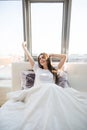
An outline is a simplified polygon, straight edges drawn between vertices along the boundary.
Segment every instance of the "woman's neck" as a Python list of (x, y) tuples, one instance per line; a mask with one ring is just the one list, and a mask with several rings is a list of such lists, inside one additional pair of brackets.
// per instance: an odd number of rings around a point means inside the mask
[(42, 67), (44, 68), (42, 69), (48, 69), (47, 65)]

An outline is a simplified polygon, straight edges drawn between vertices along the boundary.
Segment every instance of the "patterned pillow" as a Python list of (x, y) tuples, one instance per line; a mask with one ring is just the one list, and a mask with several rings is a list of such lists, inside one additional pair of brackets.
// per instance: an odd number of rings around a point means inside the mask
[(60, 72), (57, 76), (56, 83), (56, 84), (61, 87), (66, 88), (66, 87), (70, 87), (70, 85), (68, 79), (68, 73), (65, 71)]
[(21, 74), (21, 88), (23, 89), (27, 89), (33, 87), (35, 78), (35, 74), (33, 70), (24, 70), (26, 71), (22, 71)]

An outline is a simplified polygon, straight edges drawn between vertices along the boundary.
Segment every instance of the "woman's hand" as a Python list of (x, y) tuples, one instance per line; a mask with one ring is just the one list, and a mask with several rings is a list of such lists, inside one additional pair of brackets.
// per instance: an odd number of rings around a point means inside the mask
[(27, 45), (25, 40), (22, 44), (22, 46), (24, 49)]

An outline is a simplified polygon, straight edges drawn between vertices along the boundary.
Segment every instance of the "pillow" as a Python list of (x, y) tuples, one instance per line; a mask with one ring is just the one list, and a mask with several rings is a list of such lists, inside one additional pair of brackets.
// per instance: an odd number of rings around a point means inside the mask
[(70, 85), (68, 79), (68, 75), (67, 71), (63, 71), (58, 74), (57, 75), (56, 84), (61, 87), (66, 88), (66, 87), (70, 87)]
[(35, 78), (35, 74), (33, 70), (24, 70), (26, 71), (22, 71), (21, 74), (21, 88), (23, 89), (27, 89), (33, 87)]

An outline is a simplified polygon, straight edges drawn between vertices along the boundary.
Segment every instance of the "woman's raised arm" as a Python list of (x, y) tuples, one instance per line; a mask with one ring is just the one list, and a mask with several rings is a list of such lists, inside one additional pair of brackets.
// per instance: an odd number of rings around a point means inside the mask
[(26, 46), (26, 42), (23, 42), (22, 45), (24, 51), (26, 56), (27, 56), (28, 60), (30, 63), (33, 68), (35, 62), (29, 51), (28, 51)]
[(64, 54), (50, 54), (49, 56), (53, 58), (58, 58), (60, 61), (58, 65), (57, 70), (62, 69), (65, 62), (66, 62), (67, 56)]

